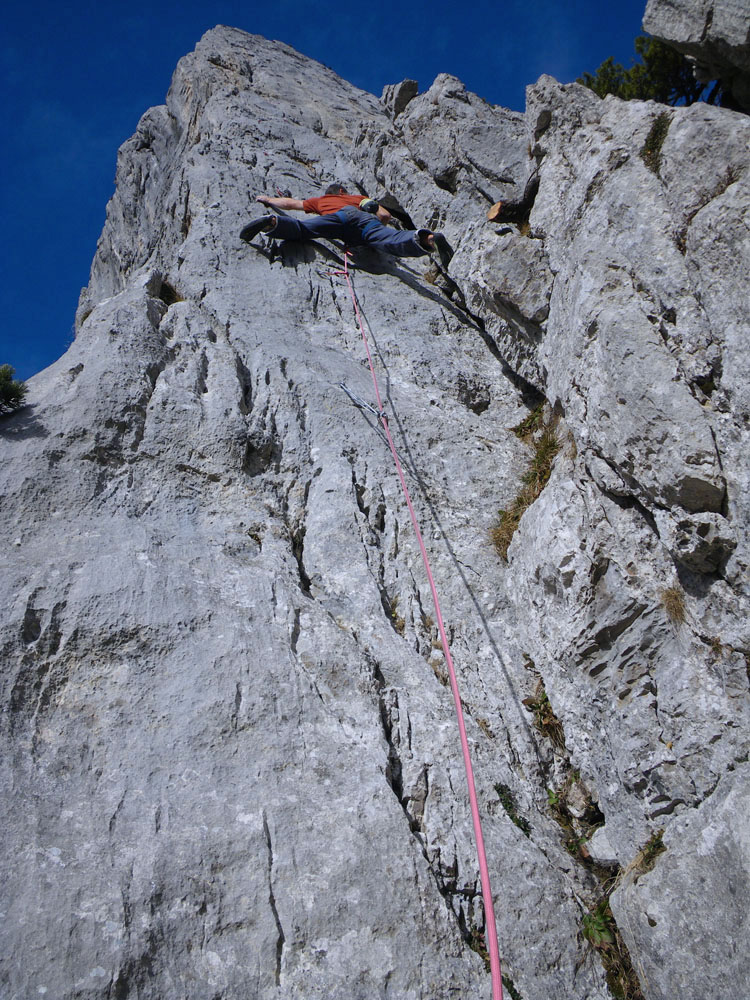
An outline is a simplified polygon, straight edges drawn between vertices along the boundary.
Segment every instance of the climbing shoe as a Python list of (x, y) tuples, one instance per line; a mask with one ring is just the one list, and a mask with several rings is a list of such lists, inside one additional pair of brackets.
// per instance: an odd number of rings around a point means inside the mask
[(418, 241), (420, 246), (429, 253), (438, 253), (441, 264), (446, 268), (453, 255), (453, 251), (443, 233), (433, 233), (428, 230), (418, 230)]
[(276, 217), (272, 215), (266, 215), (255, 220), (244, 227), (239, 234), (240, 239), (248, 243), (261, 232), (269, 232), (276, 226)]
[(433, 239), (434, 247), (438, 254), (441, 263), (443, 267), (447, 267), (454, 253), (443, 233), (438, 233), (433, 234)]
[(416, 237), (418, 243), (421, 248), (430, 254), (435, 250), (433, 238), (433, 234), (428, 229), (417, 230)]

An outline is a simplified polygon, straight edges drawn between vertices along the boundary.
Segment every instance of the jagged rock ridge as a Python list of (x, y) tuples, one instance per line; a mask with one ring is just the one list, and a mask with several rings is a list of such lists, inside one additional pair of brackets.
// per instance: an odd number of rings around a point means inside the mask
[[(746, 975), (748, 839), (727, 817), (744, 813), (748, 800), (747, 449), (748, 119), (723, 109), (627, 104), (544, 78), (529, 91), (526, 116), (489, 105), (443, 74), (424, 95), (399, 85), (378, 102), (289, 48), (229, 28), (215, 28), (179, 63), (165, 106), (148, 111), (118, 157), (117, 188), (78, 313), (78, 336), (65, 357), (31, 382), (30, 406), (1, 424), (5, 458), (0, 476), (10, 606), (2, 622), (5, 896), (3, 988), (8, 996), (207, 998), (488, 996), (480, 954), (481, 904), (460, 753), (425, 581), (389, 457), (366, 411), (358, 411), (338, 384), (370, 398), (360, 342), (334, 246), (242, 245), (236, 238), (260, 191), (305, 194), (337, 179), (379, 198), (405, 222), (443, 227), (456, 251), (448, 269), (358, 252), (355, 279), (444, 600), (475, 758), (505, 973), (523, 1000), (602, 1000), (612, 995), (598, 956), (582, 934), (582, 915), (602, 897), (603, 885), (561, 828), (550, 798), (567, 799), (567, 820), (599, 814), (588, 856), (621, 871), (611, 905), (648, 1000), (731, 993)], [(529, 450), (511, 431), (545, 397), (564, 441), (548, 486), (522, 519), (504, 564), (487, 542), (497, 511), (514, 499)], [(540, 188), (526, 226), (486, 223), (488, 206), (521, 190), (538, 169)], [(533, 723), (541, 689), (565, 735), (553, 740)], [(666, 849), (645, 875), (634, 862), (660, 829)], [(723, 901), (719, 912), (695, 906), (696, 892)], [(668, 612), (665, 591), (678, 596), (684, 620)], [(643, 154), (661, 136), (656, 160)]]

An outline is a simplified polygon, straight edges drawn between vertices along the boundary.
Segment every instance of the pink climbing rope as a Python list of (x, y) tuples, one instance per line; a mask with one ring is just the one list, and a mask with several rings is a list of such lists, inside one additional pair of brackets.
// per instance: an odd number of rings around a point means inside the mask
[(486, 941), (489, 953), (492, 988), (492, 1000), (503, 1000), (503, 991), (496, 923), (490, 881), (472, 766), (460, 695), (452, 658), (441, 612), (438, 594), (423, 539), (403, 471), (384, 411), (368, 341), (348, 266), (349, 251), (344, 252), (344, 269), (335, 273), (345, 277), (364, 344), (370, 369), (379, 418), (384, 430), (394, 461), (421, 553), (433, 600), (438, 628), (447, 665), (456, 712), (466, 774), (477, 851), (485, 918)]

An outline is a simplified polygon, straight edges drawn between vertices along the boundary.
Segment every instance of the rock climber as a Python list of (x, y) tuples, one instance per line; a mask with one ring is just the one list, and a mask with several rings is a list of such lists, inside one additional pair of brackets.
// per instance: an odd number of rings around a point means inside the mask
[(300, 220), (285, 216), (264, 215), (245, 226), (239, 234), (242, 241), (249, 242), (261, 232), (282, 240), (310, 241), (317, 238), (340, 239), (350, 246), (368, 245), (396, 256), (415, 257), (437, 252), (445, 265), (453, 254), (444, 235), (425, 228), (416, 230), (397, 230), (386, 225), (392, 217), (388, 211), (374, 200), (364, 196), (349, 194), (341, 183), (328, 186), (324, 195), (304, 200), (286, 197), (257, 196), (257, 201), (267, 206), (283, 210), (300, 211), (320, 217), (307, 220)]

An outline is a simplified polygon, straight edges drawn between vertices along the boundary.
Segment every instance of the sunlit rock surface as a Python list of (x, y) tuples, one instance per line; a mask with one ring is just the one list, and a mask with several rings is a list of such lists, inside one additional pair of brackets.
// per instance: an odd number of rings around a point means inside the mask
[[(404, 224), (440, 226), (456, 251), (448, 266), (356, 251), (353, 275), (394, 431), (437, 578), (466, 712), (493, 885), (506, 990), (527, 1000), (605, 1000), (612, 995), (582, 920), (619, 878), (611, 906), (647, 1000), (702, 997), (747, 979), (747, 836), (727, 823), (748, 797), (748, 367), (748, 119), (725, 109), (617, 102), (544, 77), (529, 91), (526, 115), (489, 105), (446, 74), (417, 97), (409, 85), (387, 88), (382, 104), (284, 45), (219, 27), (179, 63), (165, 106), (149, 110), (119, 154), (116, 186), (69, 352), (30, 383), (29, 406), (0, 422), (4, 613), (2, 618), (3, 996), (167, 999), (488, 997), (476, 858), (453, 708), (431, 600), (400, 488), (374, 417), (341, 389), (375, 402), (337, 246), (239, 242), (258, 193), (316, 194), (334, 179), (383, 201)], [(545, 401), (561, 443), (549, 483), (524, 515), (503, 561), (488, 538), (498, 513), (517, 496), (533, 450), (511, 431)], [(490, 205), (517, 196), (537, 170), (540, 190), (525, 224), (486, 222)], [(636, 862), (661, 830), (664, 848), (645, 872)], [(694, 904), (699, 885), (717, 900), (709, 909)]]

